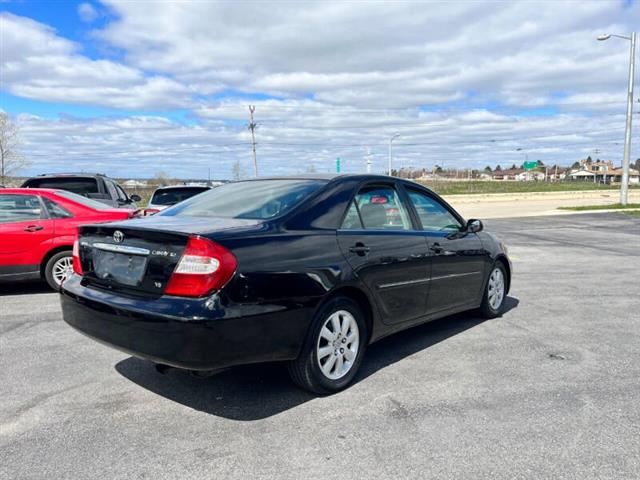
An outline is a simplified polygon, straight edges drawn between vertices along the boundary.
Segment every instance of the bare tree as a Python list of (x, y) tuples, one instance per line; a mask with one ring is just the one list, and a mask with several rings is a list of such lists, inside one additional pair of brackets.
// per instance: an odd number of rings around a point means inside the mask
[(161, 170), (156, 172), (154, 176), (151, 180), (151, 183), (158, 186), (165, 186), (174, 183), (174, 180), (165, 172)]
[(20, 151), (20, 147), (19, 128), (9, 117), (5, 112), (0, 112), (0, 184), (4, 184), (7, 176), (15, 172), (26, 165), (27, 163)]

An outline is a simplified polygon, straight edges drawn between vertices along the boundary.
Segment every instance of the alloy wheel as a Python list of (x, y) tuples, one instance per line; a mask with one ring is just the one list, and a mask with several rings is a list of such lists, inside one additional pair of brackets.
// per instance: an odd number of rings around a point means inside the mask
[(500, 268), (494, 268), (490, 276), (488, 284), (488, 301), (490, 306), (494, 311), (498, 311), (502, 304), (504, 297), (505, 288), (504, 275)]
[(317, 361), (324, 376), (332, 380), (336, 380), (343, 377), (351, 370), (358, 355), (359, 343), (359, 330), (357, 322), (353, 315), (345, 310), (338, 310), (328, 317), (320, 331), (316, 348)]
[(54, 263), (52, 270), (52, 277), (57, 285), (60, 286), (62, 283), (73, 271), (72, 256), (65, 256)]

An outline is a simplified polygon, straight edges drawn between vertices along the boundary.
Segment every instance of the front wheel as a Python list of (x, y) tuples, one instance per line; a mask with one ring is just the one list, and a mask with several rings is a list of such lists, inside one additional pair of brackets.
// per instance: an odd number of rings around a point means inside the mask
[(504, 307), (504, 302), (506, 295), (506, 273), (505, 268), (502, 263), (498, 261), (494, 265), (489, 276), (485, 290), (483, 300), (480, 311), (484, 318), (494, 318), (499, 316), (503, 313)]
[(59, 292), (62, 283), (73, 271), (72, 256), (72, 252), (65, 250), (54, 255), (48, 260), (45, 266), (44, 273), (45, 279), (51, 288)]
[(346, 297), (335, 297), (321, 307), (314, 318), (309, 335), (298, 358), (289, 364), (289, 372), (294, 382), (299, 386), (314, 393), (327, 394), (341, 390), (351, 383), (361, 363), (366, 344), (367, 335), (366, 326), (362, 312), (357, 303)]

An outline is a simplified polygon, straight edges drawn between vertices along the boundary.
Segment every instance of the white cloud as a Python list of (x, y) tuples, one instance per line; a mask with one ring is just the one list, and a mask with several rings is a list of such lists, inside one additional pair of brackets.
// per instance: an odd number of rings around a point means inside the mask
[[(394, 144), (394, 164), (420, 168), (443, 164), (449, 168), (482, 168), (486, 165), (522, 163), (525, 153), (532, 159), (541, 159), (547, 164), (569, 165), (599, 149), (601, 157), (620, 161), (624, 114), (609, 115), (605, 124), (601, 118), (567, 114), (550, 117), (518, 117), (480, 110), (447, 112), (389, 111), (383, 123), (374, 112), (364, 112), (349, 108), (338, 110), (332, 115), (312, 102), (272, 102), (257, 103), (257, 112), (264, 113), (257, 132), (259, 169), (266, 174), (305, 172), (312, 164), (318, 172), (334, 171), (336, 156), (342, 159), (343, 172), (364, 171), (367, 146), (373, 155), (374, 172), (384, 172), (387, 162), (387, 142), (390, 135), (397, 132), (401, 134)], [(247, 173), (251, 171), (251, 152), (249, 135), (242, 121), (246, 116), (246, 107), (229, 103), (218, 108), (198, 112), (210, 119), (198, 124), (180, 124), (162, 117), (136, 116), (117, 118), (82, 119), (66, 117), (54, 120), (24, 115), (19, 118), (25, 144), (25, 152), (32, 162), (29, 173), (75, 169), (104, 172), (114, 176), (150, 176), (160, 169), (184, 178), (195, 177), (205, 178), (209, 167), (216, 178), (230, 178), (234, 162), (240, 161)]]
[[(288, 96), (315, 94), (330, 103), (354, 105), (382, 105), (411, 106), (445, 102), (473, 93), (497, 101), (507, 98), (527, 103), (532, 99), (555, 92), (597, 91), (624, 88), (625, 45), (604, 45), (595, 41), (596, 32), (606, 29), (627, 32), (640, 21), (639, 5), (625, 7), (618, 1), (587, 2), (577, 8), (573, 2), (548, 2), (483, 3), (477, 2), (241, 2), (160, 3), (150, 16), (146, 4), (121, 0), (108, 0), (108, 4), (121, 17), (96, 34), (102, 39), (125, 50), (130, 63), (144, 69), (154, 69), (187, 83), (223, 85), (229, 88)], [(596, 72), (607, 72), (607, 78), (598, 77)]]
[[(113, 16), (103, 29), (93, 31), (90, 38), (106, 49), (122, 52), (121, 60), (89, 58), (79, 46), (42, 23), (8, 14), (1, 15), (3, 39), (2, 50), (3, 88), (16, 95), (39, 100), (123, 109), (123, 118), (78, 119), (68, 115), (57, 119), (21, 116), (27, 154), (32, 155), (32, 173), (78, 168), (103, 170), (112, 175), (144, 176), (161, 169), (187, 176), (203, 176), (210, 165), (215, 176), (230, 177), (233, 162), (240, 160), (250, 172), (251, 153), (247, 128), (248, 103), (256, 104), (258, 158), (262, 173), (305, 171), (312, 164), (319, 172), (335, 169), (335, 157), (341, 157), (346, 171), (362, 171), (367, 146), (372, 150), (375, 171), (385, 171), (388, 137), (399, 132), (394, 151), (398, 162), (418, 168), (440, 165), (481, 168), (487, 165), (521, 163), (524, 153), (548, 163), (569, 164), (599, 148), (602, 156), (620, 161), (628, 46), (623, 41), (595, 42), (595, 36), (603, 31), (626, 33), (640, 22), (640, 5), (608, 1), (582, 3), (548, 2), (485, 3), (477, 2), (166, 2), (150, 3), (113, 0), (104, 3)], [(126, 112), (140, 109), (166, 111), (180, 108), (194, 113), (185, 123), (160, 117), (132, 115)], [(263, 100), (262, 93), (278, 98)]]
[(89, 3), (83, 2), (78, 5), (77, 11), (80, 18), (83, 22), (90, 23), (97, 19), (99, 16), (99, 14), (95, 7)]
[(164, 75), (149, 75), (139, 69), (108, 60), (94, 60), (80, 54), (78, 45), (57, 35), (52, 28), (24, 17), (3, 13), (0, 17), (2, 28), (2, 41), (0, 52), (2, 75), (2, 88), (15, 95), (38, 100), (130, 109), (168, 109), (192, 105), (190, 88)]

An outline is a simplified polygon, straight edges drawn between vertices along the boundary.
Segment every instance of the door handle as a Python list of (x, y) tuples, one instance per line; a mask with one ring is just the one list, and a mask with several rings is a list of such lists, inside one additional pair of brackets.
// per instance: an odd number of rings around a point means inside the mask
[(430, 250), (436, 254), (441, 254), (444, 250), (444, 248), (438, 243), (434, 243), (430, 248)]
[(34, 232), (39, 231), (44, 229), (44, 227), (37, 225), (31, 225), (24, 228), (24, 231), (30, 232)]
[(350, 247), (349, 250), (350, 252), (355, 253), (360, 256), (363, 256), (370, 252), (370, 248), (358, 241), (355, 245)]

